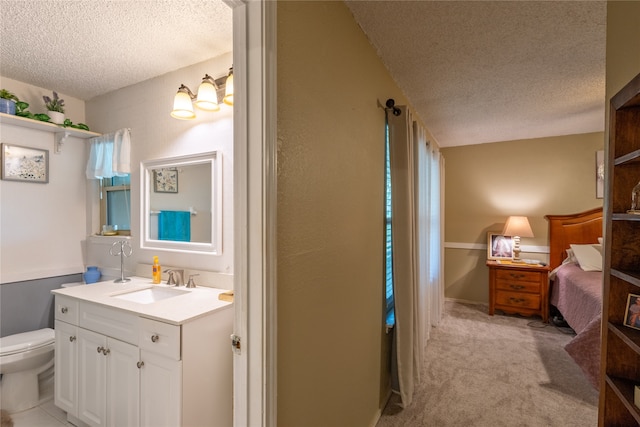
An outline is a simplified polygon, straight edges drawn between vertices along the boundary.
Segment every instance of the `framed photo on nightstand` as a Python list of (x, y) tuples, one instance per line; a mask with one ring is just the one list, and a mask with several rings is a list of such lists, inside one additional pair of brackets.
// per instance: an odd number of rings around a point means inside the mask
[(513, 240), (511, 236), (506, 236), (492, 232), (488, 232), (487, 245), (487, 258), (490, 260), (504, 260), (511, 259), (513, 254)]

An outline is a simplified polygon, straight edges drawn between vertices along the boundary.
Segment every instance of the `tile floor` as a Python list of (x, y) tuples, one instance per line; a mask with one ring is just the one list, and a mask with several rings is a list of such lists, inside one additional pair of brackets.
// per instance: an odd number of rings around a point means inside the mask
[(14, 422), (14, 427), (72, 427), (74, 426), (66, 421), (66, 413), (58, 408), (54, 405), (53, 398), (44, 402), (40, 405), (34, 408), (20, 412), (11, 415)]

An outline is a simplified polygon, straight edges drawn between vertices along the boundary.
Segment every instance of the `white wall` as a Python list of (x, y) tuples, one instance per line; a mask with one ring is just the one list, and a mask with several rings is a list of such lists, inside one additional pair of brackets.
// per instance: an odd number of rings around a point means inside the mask
[[(227, 54), (93, 99), (86, 103), (87, 122), (95, 124), (96, 131), (103, 133), (113, 132), (121, 128), (130, 128), (132, 145), (131, 162), (131, 225), (133, 256), (125, 261), (125, 268), (132, 274), (137, 263), (151, 263), (153, 255), (158, 255), (162, 266), (173, 266), (232, 274), (233, 270), (233, 128), (232, 107), (221, 105), (220, 112), (205, 112), (196, 109), (197, 119), (190, 121), (176, 120), (170, 116), (174, 95), (182, 82), (195, 92), (206, 72), (215, 78), (225, 76), (232, 63), (232, 53)], [(223, 177), (223, 239), (221, 255), (168, 252), (140, 248), (140, 161), (203, 153), (215, 150), (221, 153)], [(110, 256), (108, 251), (113, 239), (93, 238), (87, 241), (88, 262), (99, 266), (107, 272), (120, 267), (119, 258)], [(88, 187), (87, 207), (91, 220), (91, 230), (95, 233), (100, 230), (96, 181)]]
[[(61, 154), (54, 154), (54, 133), (3, 124), (0, 127), (0, 142), (49, 150), (49, 184), (39, 184), (0, 180), (0, 284), (82, 272), (84, 264), (82, 242), (87, 235), (84, 168), (86, 161), (86, 141), (72, 137), (68, 138)], [(45, 112), (42, 95), (51, 95), (51, 90), (37, 87), (1, 77), (1, 86), (30, 104), (29, 111), (36, 113)], [(84, 122), (84, 101), (59, 93), (67, 106), (67, 116), (75, 123)]]

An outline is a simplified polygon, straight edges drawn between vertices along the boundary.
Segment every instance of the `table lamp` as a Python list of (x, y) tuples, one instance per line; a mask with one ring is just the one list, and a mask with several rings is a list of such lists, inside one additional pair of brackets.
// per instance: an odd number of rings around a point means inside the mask
[(520, 248), (520, 237), (534, 237), (533, 233), (528, 220), (526, 216), (510, 216), (507, 220), (502, 234), (506, 236), (512, 236), (513, 240), (512, 260), (515, 262), (521, 261), (520, 256), (521, 249)]

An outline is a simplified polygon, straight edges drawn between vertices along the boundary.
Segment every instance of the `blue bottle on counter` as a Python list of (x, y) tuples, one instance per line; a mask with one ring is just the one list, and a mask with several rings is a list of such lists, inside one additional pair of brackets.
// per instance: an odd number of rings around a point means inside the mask
[(101, 272), (99, 271), (97, 266), (88, 266), (86, 271), (83, 276), (84, 276), (84, 280), (86, 284), (96, 283), (100, 278), (101, 276)]

